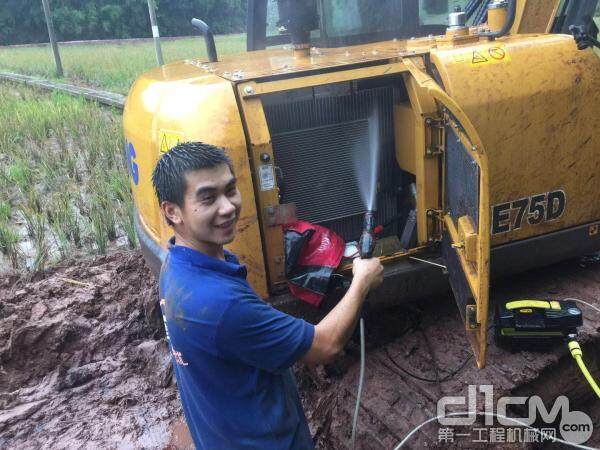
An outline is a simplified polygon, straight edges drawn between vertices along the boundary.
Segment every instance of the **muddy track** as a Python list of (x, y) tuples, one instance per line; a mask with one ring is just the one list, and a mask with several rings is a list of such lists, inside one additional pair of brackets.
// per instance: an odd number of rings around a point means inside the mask
[[(8, 275), (0, 278), (0, 448), (178, 448), (188, 446), (181, 423), (181, 411), (171, 372), (170, 360), (159, 314), (155, 281), (138, 253), (123, 252), (96, 259), (67, 262), (38, 281), (25, 282)], [(572, 408), (590, 413), (596, 429), (600, 431), (600, 411), (564, 346), (547, 353), (510, 353), (491, 344), (487, 368), (478, 371), (467, 347), (462, 324), (451, 297), (444, 295), (430, 300), (385, 311), (371, 311), (366, 318), (367, 342), (366, 380), (358, 432), (359, 449), (393, 448), (414, 426), (435, 415), (437, 399), (444, 395), (465, 395), (469, 384), (493, 384), (495, 398), (510, 393), (521, 395), (537, 394), (550, 401), (560, 394), (569, 395)], [(310, 426), (318, 448), (335, 449), (348, 447), (358, 371), (358, 346), (352, 342), (334, 365), (312, 369), (296, 367), (297, 378)], [(600, 263), (590, 258), (587, 262), (571, 261), (508, 279), (492, 286), (496, 298), (523, 296), (554, 298), (577, 297), (597, 304), (600, 293)], [(581, 336), (586, 361), (598, 377), (600, 317), (584, 305), (585, 324)], [(440, 447), (437, 424), (428, 425), (410, 441), (409, 448)], [(442, 447), (487, 447), (464, 439)], [(433, 380), (437, 374), (441, 382), (421, 382), (406, 373)], [(588, 445), (600, 445), (597, 431)]]

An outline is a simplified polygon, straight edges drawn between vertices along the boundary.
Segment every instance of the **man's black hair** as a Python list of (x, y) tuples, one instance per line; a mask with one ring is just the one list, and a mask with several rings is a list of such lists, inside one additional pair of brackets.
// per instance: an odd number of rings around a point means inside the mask
[[(233, 173), (232, 163), (230, 159), (222, 148), (200, 142), (187, 142), (178, 144), (160, 158), (152, 174), (153, 185), (159, 202), (167, 201), (182, 207), (184, 202), (184, 196), (186, 189), (185, 173), (203, 169), (210, 169), (225, 163)], [(173, 224), (167, 219), (168, 224)]]

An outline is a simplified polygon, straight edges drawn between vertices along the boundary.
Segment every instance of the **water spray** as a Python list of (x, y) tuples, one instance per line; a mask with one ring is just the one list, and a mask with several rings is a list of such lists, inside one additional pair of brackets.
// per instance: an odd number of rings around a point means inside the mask
[(355, 166), (360, 189), (364, 205), (367, 210), (364, 216), (363, 231), (359, 243), (359, 251), (360, 257), (364, 259), (371, 258), (373, 254), (375, 245), (375, 239), (374, 235), (375, 223), (376, 197), (379, 172), (380, 160), (379, 121), (379, 110), (377, 105), (373, 105), (368, 121), (368, 127), (369, 143), (368, 148), (355, 150)]
[[(366, 161), (362, 160), (360, 151), (355, 152), (355, 165), (361, 193), (367, 210), (364, 216), (363, 229), (359, 244), (359, 254), (362, 259), (372, 258), (375, 246), (375, 237), (374, 233), (375, 225), (376, 194), (378, 181), (380, 154), (379, 129), (379, 111), (377, 105), (373, 105), (372, 111), (368, 120), (369, 124), (369, 154), (365, 157)], [(353, 450), (356, 445), (356, 431), (364, 380), (365, 362), (365, 342), (364, 321), (362, 311), (359, 323), (360, 337), (360, 366), (359, 379), (352, 428), (351, 442)]]

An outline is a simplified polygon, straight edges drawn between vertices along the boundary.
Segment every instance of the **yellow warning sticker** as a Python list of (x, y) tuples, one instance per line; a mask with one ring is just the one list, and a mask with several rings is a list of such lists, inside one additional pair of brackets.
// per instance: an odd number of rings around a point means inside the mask
[(491, 64), (497, 64), (510, 62), (511, 58), (509, 52), (500, 44), (496, 44), (489, 46), (483, 46), (472, 49), (468, 51), (464, 51), (456, 52), (453, 56), (453, 61), (456, 63), (467, 63), (472, 67), (479, 67)]
[(179, 143), (184, 141), (182, 132), (176, 132), (164, 130), (159, 130), (159, 155), (166, 153)]

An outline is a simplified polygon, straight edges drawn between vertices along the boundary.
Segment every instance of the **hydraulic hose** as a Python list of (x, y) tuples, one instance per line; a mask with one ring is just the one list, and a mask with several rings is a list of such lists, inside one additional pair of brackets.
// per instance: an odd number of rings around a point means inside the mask
[(479, 3), (476, 8), (474, 12), (473, 25), (478, 26), (482, 24), (486, 20), (487, 10), (487, 9), (489, 2), (490, 1), (486, 0), (484, 1)]
[(578, 342), (574, 341), (570, 341), (568, 345), (571, 354), (577, 363), (582, 373), (598, 397), (600, 398), (600, 388), (596, 382), (587, 368), (583, 360), (582, 355), (582, 350)]
[(478, 37), (479, 36), (489, 37), (493, 39), (504, 36), (509, 32), (513, 25), (516, 17), (516, 0), (508, 0), (508, 5), (507, 18), (505, 23), (501, 29), (495, 32), (486, 32), (478, 33)]
[(471, 18), (471, 17), (477, 10), (481, 5), (482, 1), (483, 0), (470, 0), (464, 8), (465, 14), (467, 20)]

